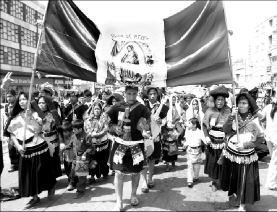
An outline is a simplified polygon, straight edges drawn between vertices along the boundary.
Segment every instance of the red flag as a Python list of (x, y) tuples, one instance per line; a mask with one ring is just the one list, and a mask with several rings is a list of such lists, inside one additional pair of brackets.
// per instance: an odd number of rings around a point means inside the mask
[(167, 79), (167, 86), (174, 87), (172, 86), (186, 85), (224, 83), (228, 83), (232, 82), (232, 73), (229, 65), (228, 48), (228, 34), (222, 1), (197, 1), (182, 11), (164, 20), (165, 28), (166, 50), (166, 62), (168, 66)]
[(46, 74), (57, 75), (63, 75), (75, 79), (80, 79), (90, 81), (96, 81), (96, 75), (97, 65), (95, 55), (96, 44), (100, 34), (100, 32), (94, 23), (84, 15), (80, 9), (74, 4), (72, 0), (49, 0), (47, 10), (45, 16), (45, 21), (42, 33), (42, 39), (40, 39), (39, 48), (36, 66), (36, 70)]

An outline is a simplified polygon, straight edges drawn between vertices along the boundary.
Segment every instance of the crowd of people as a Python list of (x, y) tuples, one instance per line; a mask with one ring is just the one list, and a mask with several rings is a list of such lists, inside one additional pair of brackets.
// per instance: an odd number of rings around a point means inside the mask
[[(9, 153), (11, 165), (9, 172), (18, 170), (19, 190), (20, 197), (31, 197), (25, 208), (30, 208), (40, 203), (39, 194), (43, 191), (48, 191), (49, 201), (54, 198), (57, 179), (65, 173), (68, 178), (67, 191), (76, 190), (76, 198), (80, 198), (86, 194), (86, 185), (95, 182), (99, 178), (107, 179), (110, 175), (114, 176), (114, 183), (116, 199), (116, 210), (123, 210), (122, 196), (125, 176), (130, 174), (132, 182), (130, 202), (132, 206), (136, 206), (140, 203), (137, 193), (139, 181), (142, 181), (142, 192), (146, 193), (155, 186), (155, 165), (162, 162), (167, 165), (164, 171), (168, 172), (175, 168), (179, 151), (185, 151), (187, 155), (187, 187), (192, 188), (199, 180), (200, 165), (204, 162), (204, 172), (211, 180), (211, 187), (213, 191), (219, 190), (228, 191), (230, 205), (236, 207), (240, 210), (246, 210), (246, 206), (260, 200), (260, 185), (258, 160), (270, 153), (271, 159), (267, 174), (266, 187), (272, 190), (277, 190), (277, 111), (276, 92), (272, 92), (271, 101), (262, 108), (257, 105), (255, 96), (246, 89), (242, 89), (235, 97), (234, 105), (227, 100), (230, 94), (229, 90), (223, 86), (215, 86), (204, 98), (198, 98), (193, 94), (184, 94), (166, 93), (164, 89), (152, 87), (146, 88), (139, 93), (138, 87), (126, 86), (123, 94), (115, 93), (105, 90), (101, 93), (94, 95), (88, 90), (83, 91), (81, 95), (74, 92), (69, 93), (70, 97), (58, 102), (54, 98), (52, 89), (48, 87), (43, 87), (32, 95), (29, 110), (28, 105), (28, 94), (21, 92), (17, 94), (14, 90), (9, 90), (7, 84), (10, 79), (6, 76), (2, 83), (1, 89), (6, 89), (8, 103), (5, 108), (7, 120), (3, 127), (5, 136), (9, 138)], [(3, 158), (1, 158), (1, 173), (3, 169)]]

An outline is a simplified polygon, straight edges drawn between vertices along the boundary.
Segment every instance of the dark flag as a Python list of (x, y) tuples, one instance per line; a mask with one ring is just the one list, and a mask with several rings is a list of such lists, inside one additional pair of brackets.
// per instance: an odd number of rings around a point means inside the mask
[(229, 65), (228, 48), (228, 32), (225, 19), (225, 15), (222, 1), (197, 1), (180, 12), (164, 20), (166, 47), (165, 54), (168, 67), (167, 76), (167, 86), (173, 87), (174, 86), (203, 84), (226, 83), (232, 82), (232, 73)]
[(49, 0), (47, 10), (45, 16), (45, 20), (42, 31), (42, 36), (38, 48), (38, 53), (37, 62), (35, 65), (35, 69), (45, 74), (58, 75), (62, 75), (76, 79), (80, 79), (88, 81), (96, 81), (96, 75), (97, 65), (95, 55), (95, 50), (98, 38), (99, 38), (100, 32), (95, 24), (83, 14), (83, 12), (74, 4), (72, 0)]

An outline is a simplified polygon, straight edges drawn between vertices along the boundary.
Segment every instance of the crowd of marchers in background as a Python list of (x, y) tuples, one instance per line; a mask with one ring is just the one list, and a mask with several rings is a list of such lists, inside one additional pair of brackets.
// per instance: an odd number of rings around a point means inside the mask
[[(260, 200), (260, 185), (258, 161), (264, 159), (266, 155), (271, 157), (265, 186), (272, 190), (277, 190), (277, 121), (276, 88), (267, 93), (263, 99), (259, 97), (257, 88), (252, 90), (242, 89), (235, 96), (224, 86), (212, 86), (206, 94), (199, 98), (195, 94), (182, 92), (178, 93), (171, 92), (166, 88), (147, 87), (141, 90), (137, 87), (126, 86), (124, 92), (114, 92), (105, 88), (95, 95), (88, 89), (81, 91), (69, 91), (63, 98), (55, 96), (55, 92), (51, 86), (42, 86), (41, 89), (32, 93), (29, 111), (27, 105), (29, 97), (27, 93), (15, 91), (6, 86), (11, 79), (6, 76), (3, 81), (1, 89), (6, 91), (6, 103), (2, 109), (6, 117), (1, 128), (2, 140), (7, 139), (10, 161), (9, 172), (18, 171), (19, 178), (19, 185), (17, 197), (31, 197), (30, 201), (26, 204), (26, 208), (30, 208), (40, 203), (39, 194), (43, 191), (48, 191), (49, 202), (55, 197), (55, 187), (62, 175), (67, 175), (68, 181), (67, 191), (76, 190), (76, 198), (82, 198), (86, 193), (86, 186), (95, 182), (100, 178), (104, 179), (114, 177), (116, 200), (116, 209), (123, 210), (122, 195), (124, 176), (130, 175), (132, 179), (131, 205), (136, 206), (140, 203), (137, 193), (138, 183), (142, 181), (142, 192), (146, 193), (156, 186), (154, 178), (155, 166), (162, 162), (166, 165), (164, 171), (169, 172), (175, 168), (180, 151), (185, 151), (188, 165), (187, 170), (187, 185), (190, 189), (199, 182), (200, 166), (204, 163), (204, 174), (209, 176), (211, 183), (210, 187), (214, 191), (219, 190), (228, 191), (230, 207), (239, 207), (239, 210), (246, 210), (246, 206)], [(2, 141), (1, 143), (1, 173), (3, 169)], [(1, 199), (5, 199), (5, 194), (1, 192)]]

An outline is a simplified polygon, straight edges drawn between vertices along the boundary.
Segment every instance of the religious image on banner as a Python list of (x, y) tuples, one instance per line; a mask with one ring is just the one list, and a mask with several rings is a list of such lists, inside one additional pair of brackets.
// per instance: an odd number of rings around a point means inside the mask
[(158, 25), (154, 23), (135, 24), (135, 28), (133, 23), (131, 24), (121, 23), (112, 27), (106, 26), (102, 31), (96, 47), (96, 55), (98, 68), (97, 73), (97, 82), (101, 83), (117, 85), (148, 86), (158, 86), (160, 87), (165, 86), (165, 81), (167, 76), (167, 72), (165, 60), (165, 44), (163, 26), (162, 20)]

